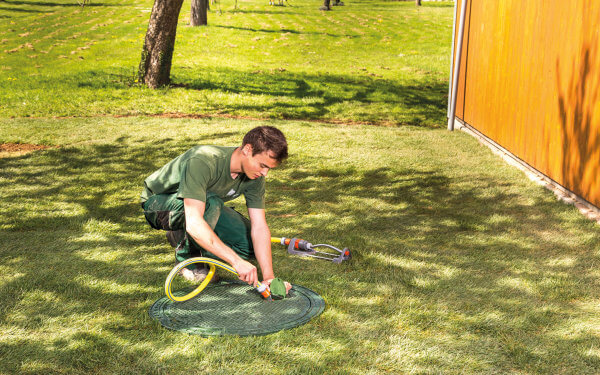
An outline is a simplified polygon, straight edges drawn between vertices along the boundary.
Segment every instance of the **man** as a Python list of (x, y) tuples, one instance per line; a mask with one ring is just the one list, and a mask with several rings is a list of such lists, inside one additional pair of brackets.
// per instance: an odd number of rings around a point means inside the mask
[[(287, 142), (282, 132), (271, 126), (262, 126), (253, 129), (244, 136), (241, 147), (196, 146), (171, 161), (144, 180), (145, 188), (142, 194), (142, 205), (146, 219), (153, 228), (167, 230), (167, 237), (176, 250), (176, 260), (180, 262), (195, 256), (218, 258), (228, 263), (237, 271), (240, 279), (254, 286), (258, 280), (257, 268), (247, 260), (256, 258), (261, 270), (263, 283), (269, 286), (274, 277), (271, 252), (271, 235), (265, 218), (265, 178), (269, 170), (279, 165), (287, 156)], [(205, 278), (207, 271), (206, 267), (198, 268), (195, 264), (181, 270), (181, 275), (188, 280), (198, 282)], [(231, 208), (224, 206), (225, 202), (233, 199), (244, 194), (250, 221)], [(286, 282), (286, 290), (292, 287)]]

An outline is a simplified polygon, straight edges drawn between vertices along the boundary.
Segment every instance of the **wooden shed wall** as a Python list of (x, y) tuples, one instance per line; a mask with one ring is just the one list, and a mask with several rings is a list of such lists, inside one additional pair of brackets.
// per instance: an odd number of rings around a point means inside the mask
[[(463, 0), (468, 1), (456, 116), (461, 119), (533, 167), (600, 208), (600, 0)], [(457, 0), (457, 13), (460, 14), (461, 0)]]

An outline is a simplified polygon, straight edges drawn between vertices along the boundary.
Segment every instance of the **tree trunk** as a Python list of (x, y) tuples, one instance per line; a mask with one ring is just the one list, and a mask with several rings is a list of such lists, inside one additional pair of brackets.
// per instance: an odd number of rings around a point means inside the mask
[(152, 88), (156, 88), (170, 83), (170, 73), (178, 20), (183, 0), (155, 0), (150, 19), (148, 29), (146, 34), (138, 73), (140, 81)]
[(191, 0), (191, 4), (190, 23), (191, 26), (196, 26), (207, 25), (207, 18), (208, 0)]
[(421, 0), (415, 0), (417, 6), (421, 6)]

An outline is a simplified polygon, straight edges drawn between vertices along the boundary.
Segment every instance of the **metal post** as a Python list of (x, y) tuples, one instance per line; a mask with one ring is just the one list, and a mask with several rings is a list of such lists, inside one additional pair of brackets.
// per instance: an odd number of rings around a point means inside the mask
[(464, 30), (466, 14), (466, 4), (468, 0), (462, 0), (460, 21), (458, 37), (456, 49), (456, 55), (454, 65), (454, 72), (452, 82), (452, 95), (450, 99), (450, 111), (448, 119), (448, 130), (454, 130), (454, 125), (456, 110), (456, 104), (458, 88), (459, 75), (462, 53), (462, 48), (464, 36)]
[(450, 112), (452, 93), (453, 81), (452, 83), (453, 76), (454, 64), (455, 42), (456, 27), (457, 9), (457, 0), (454, 1), (453, 24), (452, 34), (451, 57), (451, 64), (449, 74), (448, 102), (447, 111), (447, 118), (451, 117), (450, 116)]

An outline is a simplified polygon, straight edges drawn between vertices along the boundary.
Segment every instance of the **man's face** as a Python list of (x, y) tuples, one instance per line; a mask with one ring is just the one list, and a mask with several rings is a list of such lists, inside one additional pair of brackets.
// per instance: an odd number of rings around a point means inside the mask
[(268, 172), (271, 168), (275, 168), (278, 164), (277, 160), (272, 157), (272, 152), (268, 151), (252, 155), (252, 149), (251, 145), (247, 144), (242, 150), (244, 157), (242, 161), (242, 167), (243, 171), (249, 179), (254, 179), (258, 178), (262, 176), (266, 176)]

